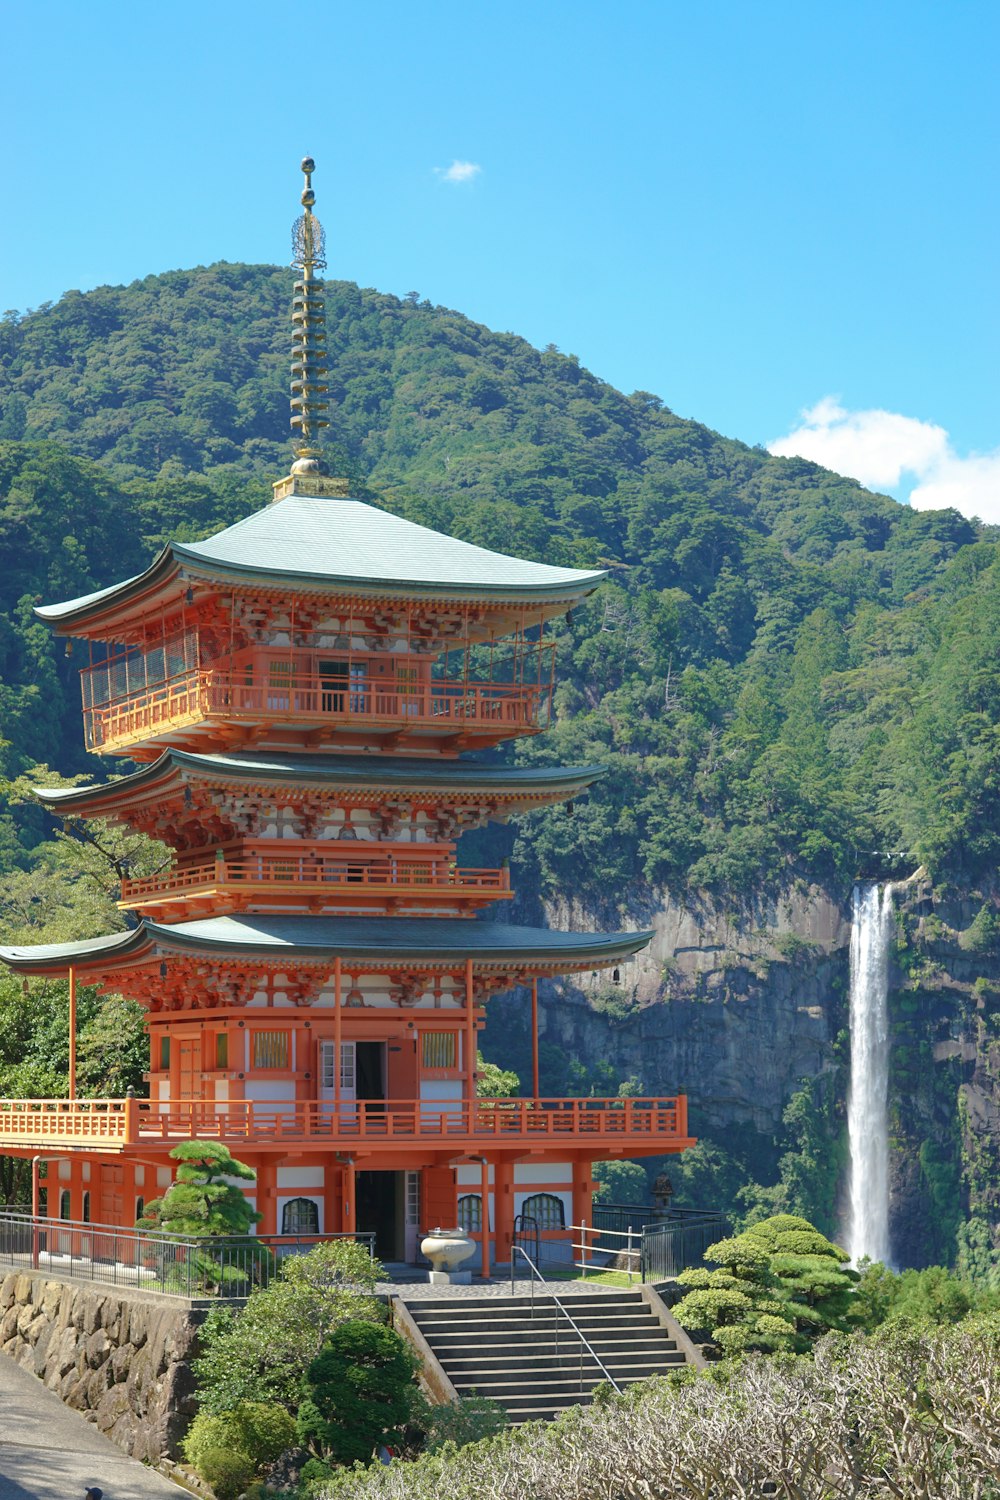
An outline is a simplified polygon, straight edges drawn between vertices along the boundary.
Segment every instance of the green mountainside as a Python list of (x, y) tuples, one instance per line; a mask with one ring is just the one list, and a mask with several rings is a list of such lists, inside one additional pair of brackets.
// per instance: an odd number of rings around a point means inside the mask
[[(871, 851), (906, 851), (905, 871), (924, 865), (930, 875), (901, 917), (894, 972), (894, 1201), (910, 1261), (966, 1255), (965, 1265), (1000, 1266), (1000, 1096), (1000, 932), (994, 875), (1000, 854), (1000, 541), (954, 512), (918, 513), (804, 461), (774, 458), (676, 416), (651, 393), (621, 394), (568, 356), (483, 327), (448, 309), (330, 282), (327, 305), (334, 405), (329, 440), (333, 464), (373, 503), (477, 543), (554, 563), (607, 566), (610, 581), (558, 631), (557, 721), (551, 733), (503, 752), (521, 761), (601, 761), (612, 771), (575, 809), (535, 813), (524, 827), (470, 835), (469, 864), (513, 853), (520, 917), (565, 916), (567, 903), (592, 924), (684, 912), (715, 969), (649, 971), (641, 998), (610, 986), (547, 993), (543, 1093), (603, 1091), (629, 1077), (648, 1092), (688, 1087), (701, 1146), (670, 1167), (682, 1201), (802, 1212), (831, 1230), (843, 1154), (845, 952), (840, 938), (824, 947), (758, 913), (819, 889), (836, 926), (856, 872), (890, 868)], [(117, 846), (110, 857), (52, 837), (51, 820), (23, 799), (34, 765), (97, 778), (126, 769), (84, 755), (75, 660), (30, 613), (34, 601), (66, 599), (140, 570), (166, 538), (197, 539), (268, 502), (270, 482), (287, 471), (290, 272), (223, 264), (80, 294), (0, 324), (0, 793), (0, 929), (24, 942), (115, 926), (113, 865), (149, 856)], [(30, 1001), (0, 976), (0, 1093), (58, 1091), (66, 1060), (64, 1005), (57, 985), (34, 986)], [(135, 1020), (83, 997), (86, 1086), (116, 1092), (141, 1076), (143, 1043)], [(500, 1020), (485, 1038), (498, 1062), (523, 1068), (526, 1037), (516, 999), (490, 1007)], [(717, 935), (731, 911), (744, 936), (729, 947)], [(640, 1175), (617, 1192), (644, 1193)]]
[[(535, 820), (523, 857), (536, 862), (539, 893), (562, 889), (608, 903), (634, 894), (635, 877), (676, 888), (781, 883), (792, 873), (849, 878), (860, 849), (912, 849), (936, 871), (996, 862), (1000, 824), (989, 797), (995, 766), (997, 544), (954, 512), (917, 513), (803, 461), (776, 459), (676, 417), (648, 392), (624, 396), (566, 356), (484, 328), (449, 310), (330, 282), (328, 303), (334, 410), (329, 443), (336, 460), (378, 504), (479, 543), (568, 564), (606, 563), (612, 579), (562, 633), (559, 727), (539, 744), (516, 749), (519, 758), (598, 756), (616, 769), (572, 822), (560, 811)], [(0, 637), (0, 711), (9, 775), (38, 759), (70, 772), (84, 769), (73, 671), (29, 614), (33, 598), (65, 598), (140, 568), (166, 536), (199, 537), (266, 501), (268, 481), (287, 470), (288, 273), (226, 264), (78, 294), (1, 326), (0, 436), (14, 441), (0, 449), (0, 604), (9, 621)]]

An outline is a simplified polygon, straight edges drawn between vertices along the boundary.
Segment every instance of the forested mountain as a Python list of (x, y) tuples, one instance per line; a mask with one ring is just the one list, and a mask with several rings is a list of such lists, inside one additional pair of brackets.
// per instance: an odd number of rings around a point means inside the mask
[[(559, 631), (558, 722), (549, 734), (505, 752), (523, 760), (604, 762), (612, 771), (575, 810), (534, 814), (524, 832), (480, 834), (482, 860), (512, 846), (523, 913), (644, 921), (660, 916), (681, 935), (646, 955), (642, 983), (626, 991), (550, 991), (542, 1085), (548, 1092), (616, 1086), (612, 1074), (652, 1090), (688, 1087), (701, 1146), (674, 1168), (682, 1200), (790, 1208), (830, 1227), (842, 1151), (843, 901), (873, 851), (907, 851), (906, 868), (930, 871), (924, 904), (901, 917), (895, 1009), (896, 1195), (914, 1254), (1000, 1266), (1000, 1148), (1000, 926), (994, 874), (1000, 855), (1000, 541), (954, 512), (918, 513), (804, 461), (773, 458), (675, 415), (651, 393), (620, 394), (567, 355), (483, 328), (449, 309), (328, 282), (333, 464), (372, 502), (477, 543), (556, 563), (607, 566), (610, 580)], [(289, 271), (223, 264), (78, 294), (0, 326), (0, 788), (43, 762), (66, 774), (116, 774), (83, 754), (76, 664), (31, 615), (32, 603), (72, 597), (141, 569), (166, 537), (199, 538), (269, 501), (269, 482), (288, 471)], [(0, 921), (8, 933), (46, 935), (70, 883), (45, 815), (13, 796), (0, 812)], [(40, 1030), (0, 981), (0, 1089), (46, 1088), (62, 1066), (59, 998), (45, 988)], [(106, 1087), (121, 1020), (92, 1008), (92, 1085)], [(492, 1006), (502, 1023), (495, 1060), (519, 1065), (517, 1005)], [(72, 915), (73, 931), (116, 919), (98, 876), (93, 903)], [(827, 914), (821, 943), (808, 926), (808, 900), (819, 891)], [(787, 897), (791, 926), (774, 914)]]
[[(573, 823), (557, 812), (532, 826), (541, 892), (570, 881), (580, 894), (624, 896), (637, 868), (653, 884), (708, 886), (781, 881), (790, 870), (847, 877), (860, 849), (913, 849), (936, 870), (997, 860), (1000, 821), (987, 799), (997, 753), (993, 738), (996, 545), (954, 512), (919, 514), (803, 461), (773, 458), (675, 416), (648, 392), (625, 397), (567, 356), (488, 330), (449, 310), (329, 283), (333, 458), (381, 505), (482, 544), (567, 564), (607, 564), (612, 580), (562, 634), (560, 728), (519, 755), (612, 757), (616, 770)], [(36, 759), (73, 771), (83, 768), (73, 675), (30, 614), (30, 601), (68, 597), (140, 567), (166, 536), (198, 537), (267, 500), (267, 482), (287, 469), (288, 273), (226, 264), (78, 294), (3, 325), (0, 347), (0, 436), (17, 441), (0, 456), (0, 605), (11, 620), (0, 640), (1, 707), (9, 773)]]

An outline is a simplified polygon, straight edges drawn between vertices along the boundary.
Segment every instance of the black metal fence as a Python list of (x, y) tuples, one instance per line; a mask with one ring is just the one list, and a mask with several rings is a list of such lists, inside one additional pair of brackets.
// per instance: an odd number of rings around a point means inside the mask
[(641, 1251), (641, 1275), (643, 1282), (655, 1282), (673, 1278), (686, 1268), (704, 1264), (706, 1247), (727, 1236), (730, 1227), (724, 1215), (716, 1212), (702, 1212), (695, 1210), (673, 1210), (669, 1219), (647, 1224), (643, 1229)]
[(267, 1285), (284, 1255), (303, 1252), (317, 1244), (344, 1238), (366, 1244), (369, 1256), (374, 1258), (374, 1234), (365, 1232), (316, 1236), (268, 1236), (183, 1238), (150, 1235), (133, 1229), (31, 1216), (30, 1211), (0, 1210), (0, 1269), (43, 1270), (52, 1275), (190, 1299), (215, 1298), (245, 1298), (256, 1288)]

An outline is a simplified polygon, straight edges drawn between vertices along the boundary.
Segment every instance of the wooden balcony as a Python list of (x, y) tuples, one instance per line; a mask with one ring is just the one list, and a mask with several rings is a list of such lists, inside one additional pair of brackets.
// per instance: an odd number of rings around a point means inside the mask
[(497, 1147), (550, 1151), (554, 1147), (627, 1155), (679, 1151), (693, 1144), (687, 1133), (687, 1098), (683, 1095), (665, 1098), (561, 1099), (477, 1099), (473, 1101), (314, 1101), (292, 1102), (240, 1101), (180, 1101), (168, 1103), (131, 1099), (83, 1100), (0, 1100), (0, 1151), (121, 1151), (133, 1147), (170, 1146), (189, 1138), (219, 1139), (236, 1151), (244, 1146), (281, 1150), (312, 1145), (335, 1151), (388, 1149), (401, 1154), (431, 1151), (438, 1144), (457, 1154)]
[(376, 859), (315, 851), (289, 854), (255, 853), (239, 858), (218, 857), (198, 865), (187, 865), (152, 876), (122, 881), (122, 909), (140, 908), (156, 918), (203, 907), (217, 913), (283, 906), (312, 911), (361, 909), (391, 914), (412, 908), (446, 908), (469, 913), (512, 895), (508, 869), (459, 868), (442, 859)]
[(308, 675), (282, 677), (280, 683), (248, 680), (247, 676), (227, 670), (189, 669), (170, 679), (131, 692), (104, 703), (94, 702), (90, 682), (83, 683), (85, 739), (88, 750), (110, 754), (126, 753), (143, 744), (157, 752), (168, 744), (205, 748), (240, 744), (302, 746), (368, 744), (376, 736), (390, 747), (434, 747), (449, 741), (461, 748), (489, 745), (512, 735), (537, 732), (548, 723), (549, 695), (539, 686), (500, 683), (436, 681), (403, 686), (388, 680), (384, 686), (362, 680)]

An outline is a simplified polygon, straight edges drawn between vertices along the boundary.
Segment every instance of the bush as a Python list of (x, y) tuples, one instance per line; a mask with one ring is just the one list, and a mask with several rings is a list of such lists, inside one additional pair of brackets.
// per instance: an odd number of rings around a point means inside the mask
[(212, 1447), (203, 1453), (198, 1468), (201, 1475), (211, 1486), (218, 1500), (237, 1500), (254, 1477), (255, 1465), (248, 1455), (238, 1451)]
[(932, 1330), (892, 1322), (873, 1335), (828, 1334), (816, 1346), (815, 1358), (749, 1356), (738, 1364), (691, 1375), (684, 1384), (652, 1379), (588, 1407), (570, 1408), (552, 1424), (526, 1424), (471, 1446), (427, 1455), (415, 1461), (341, 1472), (319, 1490), (323, 1500), (590, 1500), (613, 1496), (637, 1500), (690, 1500), (690, 1496), (758, 1496), (770, 1492), (791, 1497), (932, 1496), (937, 1500), (995, 1497), (1000, 1461), (1000, 1436), (994, 1414), (1000, 1370), (1000, 1318), (992, 1317)]
[(393, 1330), (356, 1320), (336, 1329), (307, 1370), (298, 1418), (299, 1437), (317, 1457), (339, 1463), (368, 1462), (377, 1446), (395, 1444), (409, 1417), (417, 1359)]
[(245, 1402), (228, 1412), (217, 1414), (201, 1411), (195, 1418), (182, 1446), (185, 1457), (201, 1472), (203, 1455), (219, 1450), (236, 1451), (245, 1454), (252, 1462), (255, 1470), (277, 1458), (296, 1443), (296, 1422), (284, 1408), (270, 1404)]
[(194, 1363), (202, 1412), (221, 1415), (248, 1402), (276, 1403), (293, 1412), (298, 1407), (303, 1369), (316, 1357), (326, 1337), (346, 1320), (383, 1320), (385, 1310), (372, 1294), (383, 1270), (362, 1245), (346, 1239), (321, 1243), (306, 1254), (289, 1256), (282, 1263), (279, 1276), (265, 1289), (255, 1291), (239, 1313), (228, 1307), (213, 1308), (202, 1330), (202, 1354)]
[(508, 1425), (507, 1413), (498, 1403), (487, 1398), (472, 1395), (455, 1402), (434, 1406), (420, 1398), (420, 1406), (413, 1414), (413, 1420), (425, 1433), (424, 1448), (425, 1453), (437, 1453), (450, 1443), (460, 1447), (497, 1435)]

